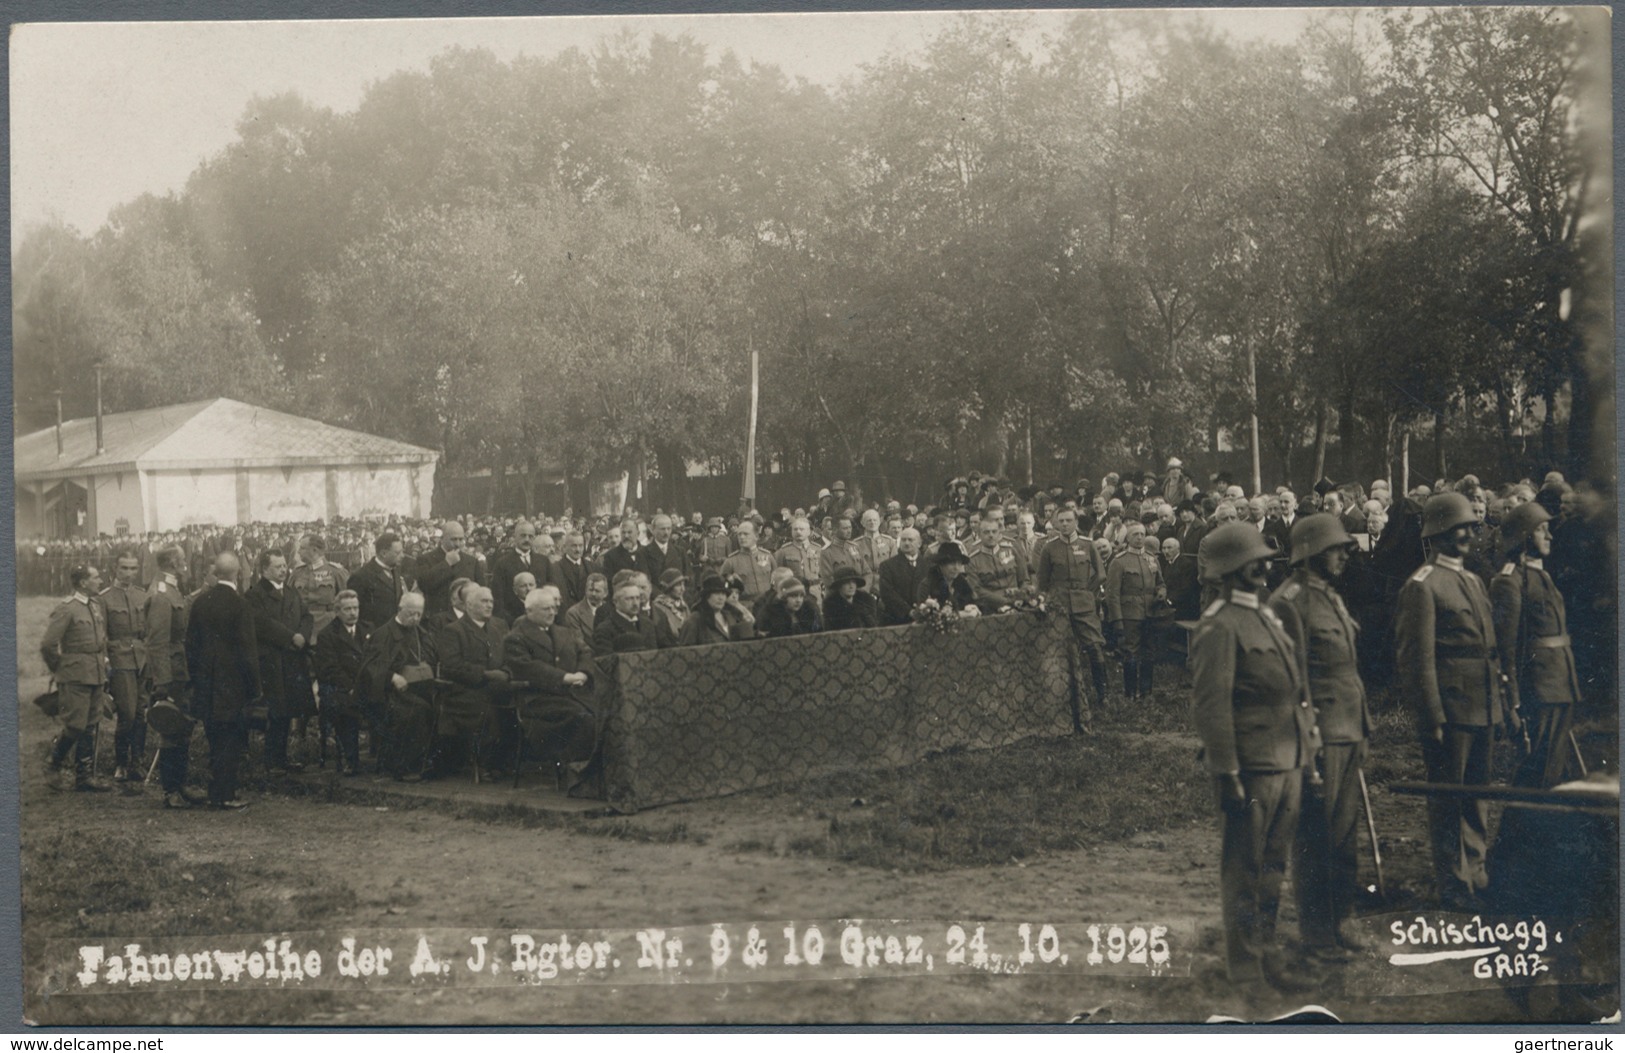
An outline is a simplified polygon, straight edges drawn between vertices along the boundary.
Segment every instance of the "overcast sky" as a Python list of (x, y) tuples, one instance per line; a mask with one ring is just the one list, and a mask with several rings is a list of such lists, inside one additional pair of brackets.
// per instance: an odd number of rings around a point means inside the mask
[[(431, 57), (453, 45), (487, 48), (503, 60), (519, 55), (550, 56), (575, 45), (590, 48), (602, 35), (628, 27), (641, 34), (687, 32), (719, 53), (724, 50), (830, 86), (887, 52), (916, 50), (954, 14), (876, 13), (295, 22), (35, 24), (14, 27), (11, 38), (11, 170), (13, 247), (29, 226), (57, 216), (87, 234), (102, 226), (111, 207), (150, 191), (161, 194), (180, 189), (192, 170), (235, 138), (234, 127), (250, 98), (294, 90), (310, 102), (342, 112), (356, 107), (367, 85), (400, 69), (425, 69)], [(1252, 10), (1217, 13), (1215, 20), (1234, 36), (1288, 42), (1308, 19), (1303, 9)], [(1035, 12), (1035, 32), (1055, 28), (1068, 16), (1062, 12)]]

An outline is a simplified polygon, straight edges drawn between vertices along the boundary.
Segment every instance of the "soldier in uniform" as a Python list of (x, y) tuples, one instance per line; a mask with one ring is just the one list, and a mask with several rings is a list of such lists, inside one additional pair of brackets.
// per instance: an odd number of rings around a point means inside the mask
[(41, 653), (55, 683), (59, 701), (58, 718), (63, 726), (48, 761), (47, 777), (52, 789), (61, 789), (60, 776), (69, 754), (74, 754), (74, 790), (89, 792), (105, 792), (110, 788), (94, 778), (95, 724), (100, 721), (107, 699), (103, 686), (108, 682), (106, 618), (97, 595), (100, 587), (100, 573), (93, 567), (78, 566), (68, 573), (73, 594), (53, 611), (41, 644)]
[(149, 696), (144, 689), (147, 660), (145, 614), (148, 594), (136, 583), (142, 562), (134, 553), (124, 552), (116, 558), (114, 583), (103, 590), (99, 598), (107, 618), (108, 651), (110, 671), (109, 686), (117, 720), (114, 743), (116, 782), (139, 782), (143, 778), (142, 763), (145, 753), (145, 711)]
[(1532, 745), (1514, 778), (1514, 785), (1547, 788), (1561, 782), (1568, 756), (1571, 709), (1580, 699), (1576, 662), (1568, 632), (1565, 601), (1542, 563), (1551, 552), (1550, 514), (1539, 504), (1530, 502), (1516, 508), (1502, 525), (1510, 559), (1493, 579), (1489, 589), (1497, 639), (1501, 642), (1502, 669), (1509, 689), (1508, 705), (1519, 710)]
[[(169, 699), (185, 714), (189, 709), (185, 695), (188, 679), (185, 649), (188, 608), (180, 586), (179, 573), (190, 562), (183, 549), (171, 547), (160, 550), (156, 558), (157, 577), (147, 595), (145, 613), (146, 681), (150, 698), (154, 701)], [(185, 808), (206, 802), (208, 797), (186, 787), (189, 766), (190, 732), (194, 725), (187, 721), (184, 735), (160, 736), (157, 760), (160, 784), (166, 808)]]
[[(1465, 496), (1448, 491), (1428, 498), (1423, 508), (1422, 537), (1433, 544), (1433, 555), (1401, 588), (1395, 628), (1397, 670), (1401, 689), (1415, 709), (1428, 778), (1433, 783), (1479, 785), (1488, 783), (1494, 729), (1504, 721), (1518, 720), (1502, 703), (1495, 628), (1488, 593), (1483, 581), (1463, 564), (1472, 546), (1477, 519)], [(1444, 906), (1454, 909), (1477, 909), (1479, 893), (1487, 887), (1487, 808), (1481, 800), (1431, 797), (1428, 805), (1436, 880)]]
[(753, 520), (745, 520), (738, 525), (737, 532), (739, 547), (737, 551), (726, 557), (722, 565), (721, 574), (724, 578), (737, 578), (743, 583), (742, 600), (749, 607), (761, 597), (771, 591), (769, 582), (775, 565), (774, 556), (758, 547), (758, 526)]
[(1293, 643), (1276, 615), (1258, 601), (1273, 553), (1256, 528), (1242, 523), (1218, 527), (1206, 540), (1207, 572), (1221, 593), (1205, 611), (1192, 643), (1193, 721), (1201, 740), (1204, 766), (1215, 779), (1222, 820), (1221, 890), (1227, 966), (1231, 982), (1250, 987), (1266, 982), (1282, 990), (1304, 990), (1308, 985), (1287, 968), (1276, 945), (1275, 931), (1280, 892), (1298, 821), (1305, 768), (1312, 764), (1318, 741), (1314, 715), (1300, 679), (1300, 666)]
[(863, 533), (855, 542), (858, 554), (856, 569), (871, 585), (870, 591), (878, 600), (881, 590), (879, 575), (880, 565), (897, 553), (897, 542), (895, 538), (881, 532), (881, 515), (878, 510), (870, 509), (862, 513), (860, 520)]
[(1334, 586), (1347, 567), (1354, 542), (1336, 516), (1320, 513), (1296, 519), (1289, 538), (1294, 572), (1269, 603), (1297, 648), (1303, 681), (1307, 684), (1321, 738), (1320, 783), (1308, 786), (1294, 852), (1294, 871), (1302, 941), (1312, 949), (1361, 948), (1365, 944), (1346, 921), (1353, 916), (1358, 889), (1358, 827), (1361, 802), (1360, 781), (1371, 724), (1365, 688), (1358, 671), (1356, 644), (1358, 628)]
[(1105, 594), (1108, 621), (1115, 627), (1114, 632), (1122, 658), (1125, 698), (1135, 699), (1151, 694), (1155, 654), (1155, 631), (1147, 625), (1157, 601), (1166, 599), (1167, 594), (1155, 553), (1147, 550), (1145, 527), (1139, 523), (1129, 523), (1124, 538), (1125, 548), (1112, 560), (1106, 577)]
[(811, 523), (806, 517), (796, 517), (790, 524), (791, 541), (780, 548), (774, 557), (777, 566), (790, 568), (813, 594), (815, 599), (821, 596), (822, 575), (821, 570), (821, 550), (811, 539)]
[(336, 596), (348, 588), (349, 572), (343, 567), (326, 559), (326, 541), (318, 535), (311, 534), (301, 537), (298, 550), (299, 564), (292, 570), (290, 583), (300, 597), (313, 621), (313, 638), (336, 617)]
[(997, 513), (990, 513), (979, 524), (979, 541), (970, 549), (967, 576), (972, 589), (975, 604), (985, 613), (996, 613), (1020, 599), (1021, 590), (1028, 585), (1026, 561), (1018, 543), (1004, 533), (1002, 519)]
[[(731, 541), (724, 529), (724, 520), (720, 517), (711, 517), (705, 524), (705, 534), (698, 539), (696, 546), (696, 563), (701, 569), (702, 577), (718, 575), (724, 562), (730, 554)], [(571, 600), (567, 595), (561, 602)]]
[[(1103, 565), (1091, 539), (1077, 531), (1077, 512), (1064, 507), (1051, 522), (1057, 534), (1043, 545), (1038, 558), (1037, 587), (1045, 596), (1048, 609), (1067, 614), (1077, 650), (1076, 657), (1088, 662), (1097, 700), (1104, 700), (1106, 688), (1104, 648), (1096, 591), (1104, 579)], [(1075, 731), (1087, 731), (1090, 718), (1088, 701), (1080, 688), (1071, 699), (1073, 723)]]

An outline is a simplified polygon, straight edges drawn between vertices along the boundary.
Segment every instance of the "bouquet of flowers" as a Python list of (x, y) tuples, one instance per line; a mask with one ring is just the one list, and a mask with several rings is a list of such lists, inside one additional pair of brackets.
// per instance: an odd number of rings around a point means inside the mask
[(928, 598), (915, 605), (910, 612), (911, 622), (927, 625), (939, 633), (950, 633), (957, 632), (961, 615), (950, 606), (941, 605), (935, 598)]
[(1031, 584), (1020, 587), (1014, 600), (1007, 609), (1014, 612), (1030, 612), (1042, 615), (1047, 611), (1045, 597)]

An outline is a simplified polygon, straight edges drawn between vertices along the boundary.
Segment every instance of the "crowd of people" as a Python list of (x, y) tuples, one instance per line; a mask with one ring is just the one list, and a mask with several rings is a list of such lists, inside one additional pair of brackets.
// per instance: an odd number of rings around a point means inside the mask
[[(621, 653), (906, 624), (945, 610), (963, 618), (1031, 611), (1066, 620), (1077, 674), (1070, 710), (1075, 730), (1089, 732), (1097, 706), (1148, 696), (1159, 656), (1189, 648), (1194, 721), (1224, 814), (1226, 942), (1232, 977), (1290, 986), (1270, 949), (1282, 873), (1296, 843), (1304, 937), (1331, 951), (1351, 943), (1356, 791), (1371, 722), (1367, 685), (1391, 678), (1416, 716), (1430, 779), (1455, 783), (1486, 782), (1489, 730), (1504, 723), (1529, 742), (1519, 781), (1549, 787), (1568, 771), (1571, 708), (1612, 690), (1614, 604), (1610, 511), (1598, 493), (1554, 474), (1490, 489), (1472, 475), (1394, 493), (1386, 480), (1251, 494), (1222, 476), (1200, 487), (1174, 458), (1163, 471), (1039, 489), (973, 474), (950, 481), (934, 506), (863, 500), (836, 481), (805, 507), (720, 516), (508, 517), (198, 528), (137, 538), (23, 544), (19, 575), (50, 588), (63, 556), (69, 598), (55, 610), (41, 647), (56, 686), (51, 706), (63, 725), (48, 764), (54, 786), (91, 791), (107, 789), (93, 772), (94, 727), (115, 713), (115, 779), (142, 780), (147, 726), (159, 734), (156, 762), (168, 807), (242, 808), (236, 789), (251, 727), (263, 728), (261, 764), (270, 775), (292, 774), (314, 758), (355, 776), (367, 760), (395, 780), (514, 774), (528, 759), (574, 793), (601, 795), (605, 664)], [(1470, 801), (1431, 808), (1441, 901), (1470, 907), (1486, 885), (1483, 806)], [(187, 753), (196, 722), (207, 732), (210, 772), (206, 796), (187, 785)], [(1120, 666), (1121, 696), (1109, 682), (1109, 665)]]

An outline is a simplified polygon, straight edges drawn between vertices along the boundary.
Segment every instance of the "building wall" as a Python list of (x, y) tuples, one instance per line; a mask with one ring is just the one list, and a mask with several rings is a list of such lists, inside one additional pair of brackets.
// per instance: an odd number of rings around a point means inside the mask
[(352, 466), (333, 469), (334, 514), (349, 518), (383, 515), (415, 516), (412, 480), (413, 466), (390, 465), (371, 470), (364, 466)]
[(324, 519), (329, 515), (326, 482), (327, 469), (322, 467), (295, 467), (286, 469), (276, 468), (254, 468), (240, 471), (239, 476), (246, 476), (247, 487), (246, 520), (262, 522), (300, 522)]
[(146, 473), (151, 496), (153, 529), (165, 531), (196, 524), (234, 524), (237, 520), (235, 473), (229, 469), (192, 472), (183, 470)]
[(129, 533), (142, 533), (147, 530), (142, 490), (142, 473), (133, 470), (96, 477), (94, 481), (95, 495), (91, 505), (95, 512), (94, 532), (115, 535), (122, 529)]

